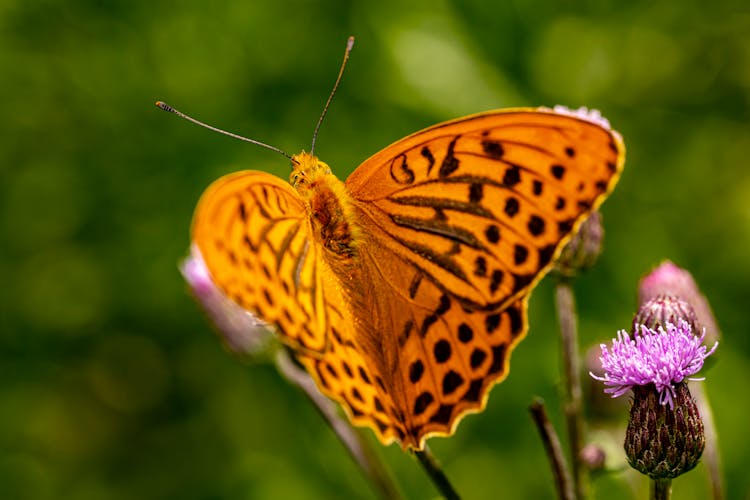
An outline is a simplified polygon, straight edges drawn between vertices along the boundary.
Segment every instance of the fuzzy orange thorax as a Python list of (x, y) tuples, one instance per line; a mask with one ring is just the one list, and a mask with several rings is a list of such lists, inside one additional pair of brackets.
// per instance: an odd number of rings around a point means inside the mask
[(305, 202), (312, 221), (315, 234), (324, 247), (336, 254), (345, 257), (352, 257), (359, 227), (351, 199), (344, 184), (333, 174), (329, 166), (310, 153), (302, 152), (292, 157), (293, 170), (290, 176), (290, 182)]

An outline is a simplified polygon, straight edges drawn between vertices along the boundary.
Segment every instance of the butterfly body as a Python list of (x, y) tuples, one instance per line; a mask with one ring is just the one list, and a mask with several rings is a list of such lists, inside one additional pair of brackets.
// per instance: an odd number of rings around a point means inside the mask
[(193, 236), (217, 285), (233, 300), (275, 326), (282, 340), (290, 346), (324, 393), (341, 404), (354, 424), (371, 427), (382, 442), (398, 441), (405, 448), (421, 448), (427, 436), (451, 434), (464, 415), (483, 410), (490, 387), (508, 375), (510, 352), (527, 332), (526, 305), (530, 291), (548, 269), (566, 241), (614, 187), (624, 162), (624, 147), (618, 134), (584, 117), (542, 109), (518, 109), (487, 112), (433, 126), (394, 143), (365, 161), (342, 183), (326, 164), (307, 152), (294, 155), (291, 185), (263, 172), (243, 171), (217, 180), (203, 195), (194, 216)]
[(353, 258), (358, 229), (352, 203), (343, 183), (332, 173), (330, 167), (313, 155), (303, 152), (292, 157), (293, 171), (290, 177), (291, 184), (295, 188), (306, 205), (313, 224), (313, 233), (325, 248), (337, 256), (344, 258)]

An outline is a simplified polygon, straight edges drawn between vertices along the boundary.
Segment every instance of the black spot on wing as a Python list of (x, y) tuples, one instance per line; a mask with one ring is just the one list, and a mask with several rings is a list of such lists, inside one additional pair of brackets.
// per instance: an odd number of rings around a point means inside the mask
[(442, 404), (434, 415), (430, 418), (430, 422), (446, 425), (449, 422), (453, 411), (454, 405)]
[(463, 322), (459, 327), (458, 332), (458, 336), (459, 340), (463, 343), (467, 343), (471, 341), (474, 337), (473, 330), (470, 326)]
[(545, 266), (551, 261), (556, 249), (555, 245), (549, 245), (539, 249), (539, 266)]
[(528, 222), (527, 227), (530, 233), (534, 236), (539, 236), (544, 233), (545, 229), (545, 221), (540, 217), (536, 215), (532, 215)]
[(492, 374), (497, 373), (503, 371), (505, 363), (506, 346), (505, 344), (501, 344), (492, 347), (492, 361), (488, 373)]
[(512, 165), (506, 169), (503, 179), (503, 184), (507, 187), (512, 187), (516, 185), (521, 182), (520, 173), (520, 168), (516, 165)]
[(496, 160), (500, 159), (504, 155), (504, 151), (502, 145), (499, 141), (495, 141), (486, 139), (481, 142), (484, 153), (491, 158)]
[(475, 260), (474, 275), (481, 277), (487, 276), (487, 262), (484, 256), (478, 256)]
[(500, 238), (500, 230), (498, 226), (494, 224), (490, 224), (485, 230), (485, 236), (488, 242), (495, 244), (499, 242)]
[(479, 348), (475, 348), (472, 353), (470, 357), (470, 364), (471, 368), (475, 370), (479, 368), (484, 362), (487, 357), (486, 352)]
[(473, 379), (469, 387), (462, 397), (463, 400), (474, 403), (479, 401), (483, 380), (483, 378)]
[(453, 370), (451, 370), (443, 376), (442, 385), (442, 389), (443, 395), (447, 396), (453, 393), (459, 387), (463, 384), (464, 380), (462, 376)]
[(564, 197), (558, 196), (555, 206), (555, 210), (559, 211), (565, 208), (566, 204), (566, 201)]
[(427, 170), (428, 176), (431, 171), (433, 167), (435, 162), (435, 158), (430, 150), (427, 146), (424, 146), (421, 150), (420, 152), (421, 156), (427, 159), (429, 163), (428, 164)]
[(556, 179), (560, 180), (562, 179), (565, 173), (565, 167), (561, 165), (557, 164), (550, 166), (551, 175), (552, 174)]
[(470, 186), (470, 190), (469, 199), (471, 203), (477, 203), (481, 201), (483, 197), (483, 185), (480, 183), (472, 183)]
[(491, 334), (495, 332), (499, 326), (501, 321), (501, 313), (494, 313), (488, 315), (485, 320), (485, 326), (487, 333), (491, 335)]
[(514, 307), (509, 307), (506, 311), (510, 321), (511, 327), (511, 334), (515, 337), (522, 333), (524, 328), (523, 321), (521, 314), (518, 308)]
[(497, 269), (492, 272), (490, 279), (490, 291), (494, 294), (498, 289), (503, 280), (504, 276), (504, 271)]
[(439, 175), (441, 178), (446, 177), (457, 170), (459, 166), (459, 162), (454, 154), (454, 150), (456, 143), (460, 136), (456, 136), (450, 143), (447, 149), (445, 158), (444, 158), (439, 170)]
[(418, 396), (415, 401), (414, 408), (414, 414), (418, 416), (422, 414), (426, 409), (434, 400), (434, 396), (429, 392), (425, 391)]
[(533, 280), (535, 276), (534, 274), (513, 274), (514, 281), (513, 292), (514, 294), (527, 287)]
[(514, 247), (514, 262), (517, 266), (525, 263), (528, 257), (529, 252), (526, 246), (517, 243)]
[(435, 361), (440, 364), (444, 363), (449, 360), (452, 355), (452, 349), (450, 343), (444, 339), (440, 339), (435, 345), (433, 351)]
[(517, 214), (520, 210), (520, 206), (518, 200), (514, 197), (509, 197), (506, 201), (505, 207), (504, 208), (504, 212), (511, 218)]
[(410, 365), (409, 372), (409, 378), (412, 383), (417, 383), (421, 378), (424, 372), (424, 365), (421, 360), (417, 360)]

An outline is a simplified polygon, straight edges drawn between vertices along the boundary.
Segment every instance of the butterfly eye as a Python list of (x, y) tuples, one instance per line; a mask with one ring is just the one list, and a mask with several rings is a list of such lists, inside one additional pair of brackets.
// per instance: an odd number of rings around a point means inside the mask
[(297, 173), (292, 176), (291, 180), (294, 187), (306, 185), (307, 181), (305, 177), (304, 174)]

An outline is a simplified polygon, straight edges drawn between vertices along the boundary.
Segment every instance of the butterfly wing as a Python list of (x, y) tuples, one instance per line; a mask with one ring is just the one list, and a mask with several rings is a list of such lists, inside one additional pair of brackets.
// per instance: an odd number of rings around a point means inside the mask
[(394, 405), (382, 379), (372, 367), (373, 363), (355, 340), (353, 314), (341, 283), (323, 256), (324, 250), (312, 235), (310, 219), (303, 202), (290, 185), (271, 175), (261, 172), (245, 171), (228, 175), (214, 182), (203, 194), (194, 215), (192, 238), (199, 247), (214, 282), (225, 294), (245, 309), (255, 312), (265, 321), (274, 325), (282, 340), (293, 348), (299, 360), (313, 377), (323, 393), (342, 404), (353, 424), (371, 427), (385, 444), (404, 435), (401, 423), (390, 417)]
[(489, 389), (508, 374), (508, 354), (526, 332), (526, 296), (512, 303), (502, 310), (469, 309), (437, 283), (419, 276), (411, 263), (385, 246), (376, 244), (380, 237), (376, 236), (361, 247), (359, 258), (368, 283), (377, 283), (366, 296), (367, 310), (355, 309), (355, 316), (366, 318), (359, 324), (358, 337), (365, 353), (372, 353), (373, 369), (385, 383), (395, 407), (388, 415), (402, 447), (422, 449), (426, 438), (432, 435), (450, 435), (464, 415), (484, 409)]
[(203, 194), (194, 215), (192, 234), (193, 241), (198, 245), (214, 282), (228, 296), (247, 310), (255, 312), (265, 321), (276, 326), (284, 341), (300, 351), (323, 352), (328, 346), (327, 332), (331, 325), (343, 321), (344, 313), (327, 307), (327, 303), (344, 304), (339, 290), (330, 279), (331, 273), (326, 264), (319, 256), (322, 249), (312, 240), (310, 223), (304, 204), (290, 185), (267, 173), (251, 171), (242, 171), (222, 177), (211, 185)]
[(366, 227), (377, 227), (384, 236), (379, 242), (404, 255), (423, 276), (436, 282), (468, 306), (489, 309), (502, 308), (531, 289), (556, 256), (565, 240), (614, 187), (624, 163), (624, 147), (618, 134), (590, 121), (549, 111), (519, 109), (484, 113), (437, 125), (399, 141), (365, 161), (346, 181), (346, 186), (358, 204)]
[(374, 369), (384, 381), (396, 405), (393, 416), (402, 446), (420, 448), (429, 435), (450, 434), (464, 414), (483, 409), (489, 388), (507, 375), (510, 352), (527, 331), (526, 302), (531, 288), (544, 274), (569, 237), (612, 189), (624, 164), (624, 147), (617, 133), (583, 119), (543, 111), (515, 110), (476, 115), (432, 127), (395, 143), (363, 163), (347, 181), (364, 234), (359, 257), (371, 288), (378, 290), (353, 312), (361, 319), (357, 338), (368, 339), (379, 335), (379, 348), (373, 348)]

